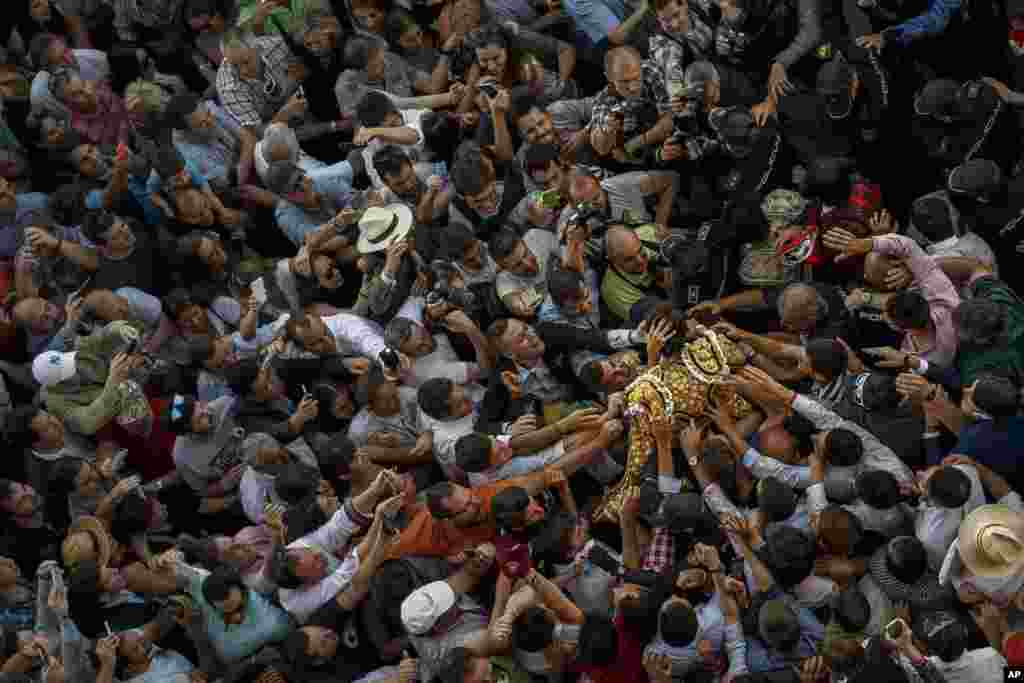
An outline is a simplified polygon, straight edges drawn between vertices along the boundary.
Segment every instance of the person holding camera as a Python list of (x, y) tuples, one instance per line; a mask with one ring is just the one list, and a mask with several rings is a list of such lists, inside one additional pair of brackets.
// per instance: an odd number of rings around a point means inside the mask
[[(489, 371), (492, 361), (487, 341), (481, 330), (465, 311), (455, 307), (446, 300), (430, 305), (422, 297), (411, 297), (385, 329), (385, 340), (391, 348), (398, 350), (412, 360), (407, 383), (416, 388), (431, 378), (444, 377), (460, 384), (476, 383)], [(469, 338), (476, 355), (476, 362), (461, 362), (453, 347), (448, 332)]]
[(32, 363), (33, 378), (42, 386), (41, 398), (48, 411), (61, 418), (70, 429), (81, 434), (93, 435), (114, 419), (123, 427), (136, 427), (143, 433), (148, 433), (152, 426), (152, 412), (141, 387), (131, 377), (134, 370), (142, 366), (142, 358), (137, 354), (138, 332), (124, 321), (117, 321), (80, 340), (76, 351), (63, 353), (50, 350), (37, 356)]

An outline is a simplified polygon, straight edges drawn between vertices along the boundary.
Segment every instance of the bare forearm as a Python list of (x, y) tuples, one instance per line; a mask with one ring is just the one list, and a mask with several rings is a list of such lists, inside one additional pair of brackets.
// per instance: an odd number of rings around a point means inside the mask
[(94, 250), (85, 248), (78, 244), (70, 241), (60, 240), (57, 247), (57, 256), (65, 258), (74, 263), (85, 270), (92, 271), (98, 270), (99, 266), (99, 258)]
[(509, 446), (516, 455), (529, 454), (550, 447), (559, 441), (563, 436), (558, 424), (547, 426), (510, 439)]
[(399, 127), (377, 128), (372, 129), (372, 136), (384, 142), (401, 145), (411, 145), (416, 144), (419, 140), (419, 135), (414, 129), (404, 126)]
[(559, 73), (560, 79), (564, 81), (572, 77), (576, 62), (576, 51), (574, 47), (568, 46), (562, 48), (559, 52), (558, 56), (559, 68)]
[(492, 122), (494, 130), (495, 148), (497, 158), (504, 161), (510, 161), (514, 159), (514, 151), (511, 136), (508, 127), (506, 114), (502, 111), (492, 111)]
[(637, 530), (636, 521), (623, 516), (621, 522), (622, 541), (623, 545), (622, 559), (622, 563), (625, 568), (636, 570), (641, 568), (640, 556), (639, 545), (637, 538)]
[(719, 307), (724, 311), (745, 307), (760, 306), (766, 303), (763, 291), (758, 289), (741, 292), (731, 296), (725, 297), (719, 300)]
[(671, 183), (659, 193), (657, 206), (655, 212), (655, 218), (658, 224), (667, 225), (670, 218), (678, 188), (677, 189), (676, 178)]

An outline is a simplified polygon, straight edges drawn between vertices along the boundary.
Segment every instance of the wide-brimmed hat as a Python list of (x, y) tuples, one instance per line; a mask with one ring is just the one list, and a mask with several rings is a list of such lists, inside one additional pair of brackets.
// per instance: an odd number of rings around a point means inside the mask
[(69, 529), (61, 548), (63, 562), (65, 566), (71, 567), (89, 558), (85, 546), (76, 536), (83, 533), (91, 536), (97, 552), (96, 561), (98, 567), (108, 567), (113, 551), (112, 542), (109, 534), (103, 524), (98, 518), (91, 516), (82, 516), (76, 520)]
[(437, 581), (425, 585), (410, 594), (403, 602), (401, 606), (401, 616), (403, 624), (409, 633), (416, 636), (426, 633), (434, 626), (438, 619), (451, 609), (457, 599), (450, 585), (445, 581)]
[(979, 507), (969, 514), (961, 524), (958, 535), (960, 556), (967, 568), (976, 575), (986, 577), (996, 577), (1014, 575), (1024, 567), (1024, 515), (1003, 504), (991, 504)]
[(366, 210), (359, 221), (360, 236), (358, 242), (357, 247), (360, 254), (368, 254), (385, 250), (408, 234), (412, 227), (413, 217), (411, 210), (403, 204), (391, 204), (384, 207), (373, 207)]

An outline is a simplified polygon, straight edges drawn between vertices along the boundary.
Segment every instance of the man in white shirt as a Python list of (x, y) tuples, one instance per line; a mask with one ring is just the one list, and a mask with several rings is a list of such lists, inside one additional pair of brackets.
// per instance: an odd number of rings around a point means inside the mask
[(933, 466), (920, 475), (920, 488), (922, 495), (915, 517), (915, 534), (927, 551), (929, 568), (936, 572), (940, 570), (948, 549), (956, 538), (963, 519), (986, 501), (984, 488), (975, 469), (967, 465)]
[[(351, 609), (362, 598), (368, 586), (356, 586), (354, 579), (366, 554), (370, 549), (367, 544), (375, 534), (371, 531), (358, 547), (352, 547), (344, 556), (344, 561), (339, 561), (338, 553), (345, 551), (351, 537), (360, 529), (369, 526), (380, 503), (394, 491), (391, 473), (382, 472), (362, 494), (345, 502), (325, 525), (281, 549), (279, 545), (273, 550), (267, 565), (267, 576), (278, 586), (278, 595), (281, 606), (301, 624), (308, 620), (313, 613), (335, 597), (343, 609)], [(275, 528), (278, 544), (286, 534), (280, 514), (267, 514), (267, 524)]]
[(363, 317), (347, 313), (341, 313), (331, 316), (323, 317), (308, 313), (301, 318), (291, 318), (286, 325), (287, 337), (304, 350), (319, 355), (331, 354), (358, 355), (377, 360), (380, 353), (387, 345), (383, 337), (383, 331), (379, 325)]
[[(366, 406), (353, 418), (347, 435), (353, 443), (360, 448), (371, 461), (385, 466), (426, 464), (432, 460), (433, 435), (431, 431), (425, 430), (417, 402), (416, 390), (407, 386), (399, 386), (394, 382), (387, 380), (379, 366), (370, 369), (366, 383), (359, 386), (360, 400)], [(386, 443), (380, 438), (380, 434), (393, 435)]]
[(409, 385), (415, 387), (434, 377), (444, 377), (460, 384), (477, 382), (490, 367), (490, 356), (486, 339), (477, 325), (461, 310), (450, 310), (441, 321), (441, 325), (450, 332), (465, 335), (473, 345), (477, 359), (477, 363), (468, 363), (460, 361), (447, 335), (442, 332), (434, 333), (424, 325), (425, 301), (422, 297), (410, 297), (386, 328), (384, 337), (389, 346), (400, 351), (412, 360), (412, 366), (405, 381)]

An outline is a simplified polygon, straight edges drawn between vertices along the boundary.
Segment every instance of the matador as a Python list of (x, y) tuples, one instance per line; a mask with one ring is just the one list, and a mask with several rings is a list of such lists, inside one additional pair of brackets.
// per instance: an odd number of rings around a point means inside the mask
[(685, 342), (679, 352), (650, 366), (625, 389), (625, 416), (629, 422), (627, 463), (623, 477), (606, 495), (595, 511), (594, 520), (617, 523), (626, 497), (639, 490), (644, 468), (656, 446), (652, 425), (653, 418), (666, 415), (702, 419), (710, 403), (730, 409), (736, 420), (752, 412), (752, 406), (736, 392), (734, 384), (728, 382), (733, 370), (746, 364), (746, 358), (741, 349), (724, 335), (698, 325), (696, 339)]

